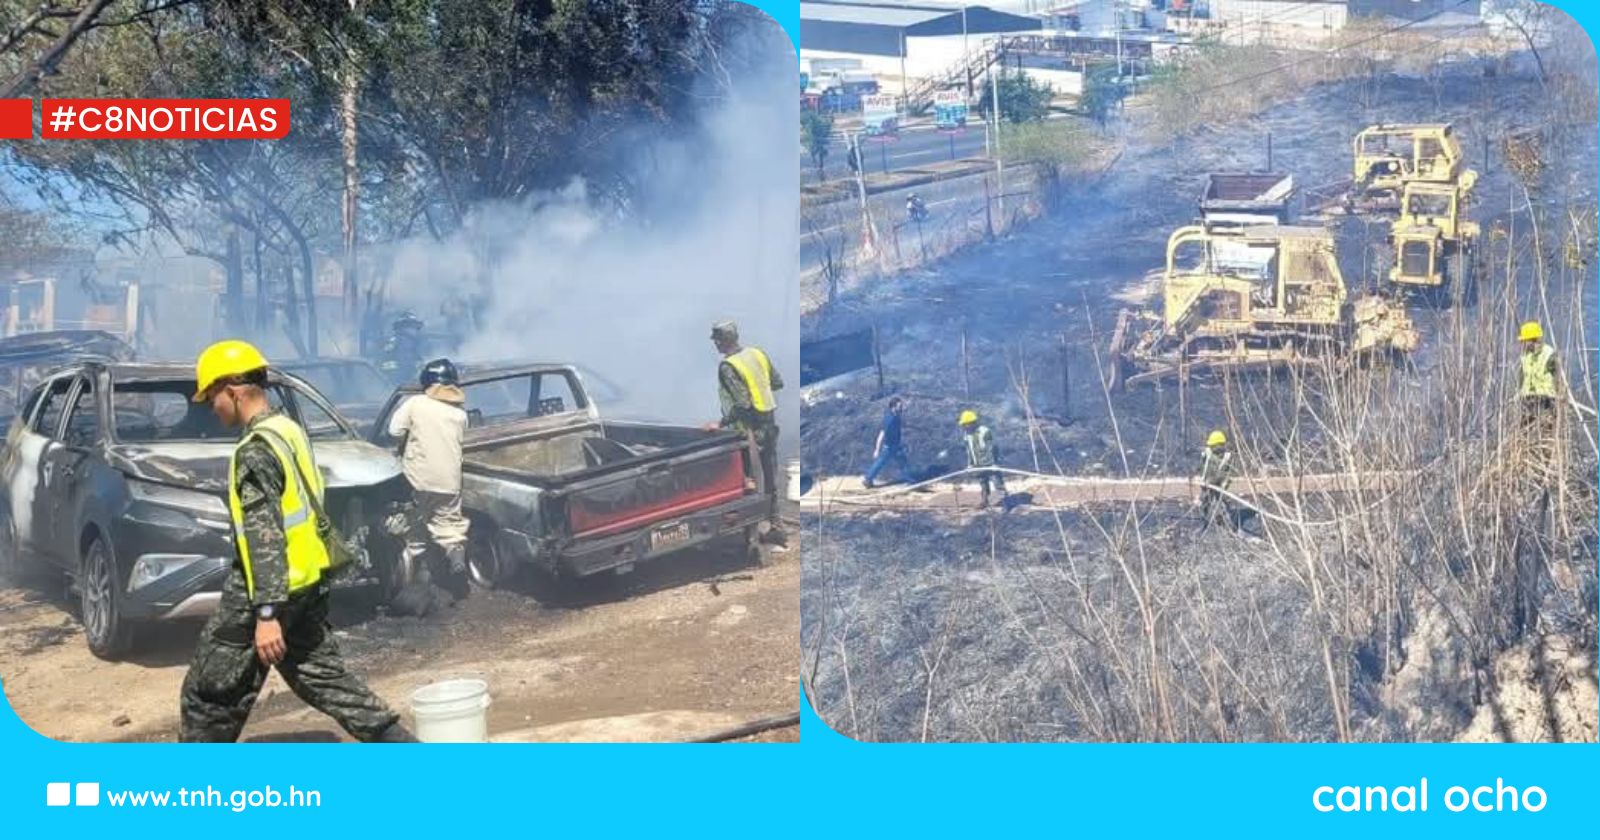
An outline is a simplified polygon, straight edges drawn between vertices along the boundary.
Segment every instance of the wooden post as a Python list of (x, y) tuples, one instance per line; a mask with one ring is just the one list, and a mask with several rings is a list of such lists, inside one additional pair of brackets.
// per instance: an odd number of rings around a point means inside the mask
[(873, 355), (877, 373), (878, 389), (878, 397), (885, 395), (885, 379), (879, 344), (879, 336), (877, 327), (873, 324), (872, 331)]
[(1180, 419), (1180, 430), (1179, 435), (1183, 446), (1187, 448), (1189, 429), (1187, 419), (1186, 390), (1188, 374), (1186, 361), (1180, 358), (1178, 376)]
[(1060, 339), (1060, 357), (1062, 372), (1062, 419), (1065, 424), (1072, 421), (1070, 376), (1071, 368), (1071, 357), (1065, 334)]
[(970, 371), (968, 345), (968, 336), (966, 328), (963, 326), (961, 337), (961, 346), (962, 368), (964, 392), (965, 398), (970, 402), (972, 397), (970, 379)]
[(1269, 129), (1266, 136), (1266, 172), (1270, 174), (1273, 170), (1273, 140), (1272, 133)]
[(984, 179), (985, 201), (986, 235), (987, 239), (993, 240), (995, 235), (992, 214), (992, 200), (990, 196), (990, 186), (988, 177), (986, 175)]

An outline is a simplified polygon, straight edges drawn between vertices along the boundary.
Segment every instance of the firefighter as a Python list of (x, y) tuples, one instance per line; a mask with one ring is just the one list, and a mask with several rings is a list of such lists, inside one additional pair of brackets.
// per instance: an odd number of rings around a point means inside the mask
[[(973, 410), (963, 410), (958, 417), (958, 423), (963, 433), (969, 468), (992, 468), (998, 465), (1000, 453), (991, 431), (988, 427), (979, 423), (978, 415)], [(996, 469), (981, 469), (976, 474), (982, 490), (982, 508), (989, 505), (991, 485), (998, 490), (1002, 506), (1007, 496), (1003, 474)]]
[(468, 525), (461, 508), (463, 446), (467, 419), (464, 393), (460, 387), (458, 369), (448, 358), (439, 358), (425, 363), (418, 378), (424, 393), (409, 397), (394, 411), (387, 432), (399, 442), (404, 474), (413, 491), (414, 508), (402, 561), (415, 579), (425, 581), (430, 577), (422, 561), (430, 545), (437, 546), (455, 575), (465, 574)]
[(778, 501), (777, 445), (779, 436), (774, 392), (783, 389), (783, 380), (765, 352), (755, 347), (741, 347), (736, 322), (725, 320), (712, 325), (711, 339), (723, 359), (718, 368), (719, 398), (722, 411), (721, 423), (712, 425), (744, 431), (750, 436), (758, 452), (759, 465), (765, 492), (768, 497), (768, 528), (761, 541), (781, 546), (788, 544), (780, 519)]
[(1521, 325), (1518, 337), (1523, 346), (1520, 368), (1519, 400), (1522, 406), (1524, 424), (1547, 421), (1554, 416), (1558, 390), (1558, 362), (1555, 349), (1543, 341), (1542, 326), (1536, 321), (1528, 321)]
[(1202, 468), (1200, 478), (1202, 488), (1199, 502), (1202, 514), (1202, 532), (1212, 525), (1225, 521), (1235, 530), (1239, 530), (1240, 522), (1232, 504), (1220, 491), (1226, 490), (1233, 473), (1233, 458), (1224, 432), (1218, 428), (1209, 434), (1202, 455)]
[(233, 339), (210, 345), (198, 358), (196, 403), (208, 403), (222, 425), (243, 430), (230, 461), (228, 491), (236, 554), (224, 585), (219, 606), (205, 627), (181, 690), (181, 740), (235, 742), (271, 667), (276, 667), (290, 689), (305, 702), (335, 719), (349, 734), (362, 741), (415, 741), (390, 708), (346, 668), (328, 623), (329, 588), (322, 575), (329, 565), (329, 550), (319, 531), (323, 485), (306, 432), (289, 417), (273, 409), (266, 394), (268, 363), (256, 347)]
[(424, 324), (412, 311), (406, 310), (391, 324), (391, 332), (381, 351), (380, 368), (396, 385), (406, 382), (418, 374), (424, 359), (424, 343), (422, 335)]

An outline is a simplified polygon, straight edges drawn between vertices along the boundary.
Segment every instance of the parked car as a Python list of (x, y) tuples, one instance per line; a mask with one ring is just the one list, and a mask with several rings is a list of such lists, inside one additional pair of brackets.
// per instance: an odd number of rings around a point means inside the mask
[(369, 433), (371, 424), (393, 391), (393, 386), (375, 364), (365, 359), (353, 357), (325, 357), (293, 360), (279, 364), (280, 368), (305, 380), (331, 401), (340, 414), (352, 423), (364, 437)]
[[(602, 420), (578, 370), (571, 365), (525, 365), (464, 371), (462, 381), (468, 411), (463, 482), (463, 506), (471, 522), (468, 570), (478, 585), (497, 586), (526, 564), (556, 575), (579, 576), (630, 568), (637, 562), (669, 555), (724, 537), (741, 539), (753, 558), (759, 556), (756, 527), (765, 516), (765, 498), (757, 481), (747, 480), (746, 463), (755, 457), (745, 434), (652, 423)], [(397, 443), (387, 435), (387, 420), (402, 400), (420, 392), (418, 386), (400, 388), (380, 413), (371, 440), (391, 448)]]
[(50, 371), (62, 365), (81, 360), (130, 361), (136, 356), (134, 348), (111, 333), (93, 330), (72, 330), (31, 333), (0, 339), (0, 424), (9, 423), (19, 399)]
[[(205, 616), (215, 609), (234, 551), (225, 494), (228, 463), (239, 433), (223, 427), (207, 405), (192, 402), (195, 378), (190, 366), (90, 362), (63, 367), (35, 387), (21, 405), (0, 452), (0, 570), (24, 572), (54, 569), (66, 573), (81, 599), (84, 630), (91, 651), (110, 658), (130, 651), (141, 623)], [(306, 427), (327, 486), (327, 509), (347, 538), (365, 546), (375, 525), (408, 496), (396, 457), (363, 440), (319, 392), (296, 376), (274, 371), (269, 378), (268, 400)], [(396, 570), (364, 553), (355, 582), (393, 581)]]

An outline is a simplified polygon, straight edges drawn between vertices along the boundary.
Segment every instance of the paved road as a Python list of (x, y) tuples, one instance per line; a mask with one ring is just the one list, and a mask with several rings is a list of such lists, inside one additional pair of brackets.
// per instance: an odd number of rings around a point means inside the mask
[[(926, 235), (960, 222), (974, 211), (981, 211), (983, 204), (983, 183), (981, 177), (967, 177), (923, 185), (915, 188), (884, 192), (869, 196), (869, 206), (879, 233), (887, 240), (898, 232), (905, 247), (915, 243), (915, 226), (906, 226), (905, 201), (910, 192), (916, 191), (928, 206), (930, 218), (922, 225)], [(801, 245), (801, 263), (803, 270), (820, 264), (826, 248), (833, 248), (837, 257), (841, 247), (852, 254), (862, 243), (859, 203), (846, 201), (802, 211)]]
[[(949, 133), (926, 126), (907, 127), (894, 142), (863, 139), (863, 154), (866, 171), (870, 173), (895, 170), (960, 158), (982, 156), (985, 151), (985, 134), (983, 124), (974, 120), (961, 132)], [(847, 158), (847, 139), (836, 135), (825, 162), (825, 172), (828, 179), (850, 177)], [(800, 162), (803, 183), (813, 183), (819, 180), (814, 162), (802, 151)]]

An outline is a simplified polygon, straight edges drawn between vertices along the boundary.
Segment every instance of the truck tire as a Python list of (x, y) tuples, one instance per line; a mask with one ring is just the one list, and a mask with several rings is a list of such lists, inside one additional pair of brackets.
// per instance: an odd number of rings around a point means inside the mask
[(505, 586), (515, 575), (515, 566), (499, 548), (495, 536), (499, 530), (492, 521), (473, 518), (469, 528), (469, 538), (466, 561), (469, 579), (475, 585), (485, 589), (492, 590)]
[(766, 563), (761, 540), (761, 531), (759, 525), (751, 525), (746, 527), (744, 531), (745, 549), (745, 557), (748, 564), (756, 566), (762, 566)]
[(83, 552), (78, 580), (81, 603), (81, 618), (89, 650), (100, 659), (113, 660), (127, 653), (133, 647), (135, 626), (121, 615), (122, 584), (110, 547), (102, 537), (94, 536)]
[(0, 510), (0, 585), (16, 585), (22, 583), (26, 571), (19, 553), (14, 525), (8, 512)]

